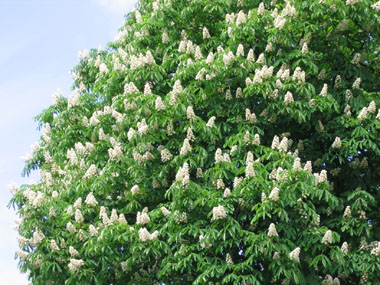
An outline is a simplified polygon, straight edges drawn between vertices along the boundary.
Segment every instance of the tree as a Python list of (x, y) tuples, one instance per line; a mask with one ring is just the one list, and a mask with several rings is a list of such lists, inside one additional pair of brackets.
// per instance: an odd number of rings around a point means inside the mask
[(39, 168), (42, 180), (34, 185), (10, 186), (14, 196), (11, 202), (21, 216), (18, 258), (21, 271), (27, 271), (33, 284), (318, 284), (378, 284), (380, 265), (380, 148), (379, 80), (380, 76), (380, 2), (352, 0), (263, 1), (229, 0), (160, 1), (141, 0), (136, 10), (128, 14), (117, 40), (109, 44), (106, 50), (84, 51), (72, 73), (74, 79), (73, 94), (67, 99), (58, 92), (54, 94), (54, 104), (36, 117), (43, 132), (40, 144), (33, 147), (33, 155), (25, 168), (25, 174)]

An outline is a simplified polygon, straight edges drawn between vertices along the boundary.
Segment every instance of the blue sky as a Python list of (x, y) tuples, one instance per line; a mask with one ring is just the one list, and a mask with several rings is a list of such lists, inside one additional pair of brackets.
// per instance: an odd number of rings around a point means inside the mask
[[(18, 248), (16, 240), (17, 233), (12, 229), (16, 215), (6, 207), (11, 197), (7, 187), (9, 182), (14, 181), (18, 184), (27, 183), (30, 179), (21, 177), (23, 162), (19, 157), (30, 151), (30, 145), (39, 140), (40, 133), (36, 130), (37, 125), (32, 118), (52, 103), (52, 94), (60, 87), (66, 96), (70, 94), (70, 87), (73, 81), (67, 72), (78, 62), (77, 55), (79, 50), (95, 48), (100, 44), (104, 47), (108, 41), (113, 41), (123, 23), (124, 14), (132, 9), (136, 0), (0, 0), (0, 143), (0, 285), (19, 285), (28, 284), (26, 276), (19, 273), (13, 256)], [(38, 175), (33, 173), (33, 179), (38, 180)]]

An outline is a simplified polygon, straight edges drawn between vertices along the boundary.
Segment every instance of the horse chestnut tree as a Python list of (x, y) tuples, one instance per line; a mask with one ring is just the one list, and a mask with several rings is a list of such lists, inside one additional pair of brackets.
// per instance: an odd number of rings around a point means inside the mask
[(17, 253), (20, 270), (27, 273), (32, 284), (378, 284), (380, 265), (380, 109), (379, 85), (380, 71), (380, 2), (361, 0), (250, 1), (246, 0), (140, 0), (135, 10), (128, 14), (117, 39), (105, 48), (81, 52), (79, 63), (73, 70), (73, 93), (67, 98), (56, 91), (53, 104), (37, 116), (42, 132), (40, 143), (35, 145), (25, 167), (24, 173), (39, 169), (42, 180), (32, 185), (10, 185), (13, 197), (10, 203), (22, 218), (18, 227), (20, 249)]

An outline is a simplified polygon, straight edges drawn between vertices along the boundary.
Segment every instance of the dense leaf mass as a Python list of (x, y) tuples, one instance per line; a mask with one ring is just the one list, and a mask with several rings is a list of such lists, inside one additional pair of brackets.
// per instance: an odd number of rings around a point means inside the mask
[(58, 92), (54, 94), (54, 104), (37, 117), (43, 132), (40, 143), (33, 146), (33, 155), (27, 158), (25, 173), (39, 168), (42, 179), (38, 183), (19, 186), (9, 185), (14, 197), (11, 202), (17, 209), (22, 219), (18, 225), (20, 249), (17, 254), (21, 271), (27, 271), (33, 284), (357, 284), (379, 284), (380, 256), (380, 148), (380, 105), (379, 90), (380, 66), (380, 2), (349, 0), (264, 1), (232, 0), (141, 0), (135, 10), (128, 15), (117, 39), (106, 48), (81, 52), (79, 64), (71, 71), (75, 81), (73, 94), (66, 99)]

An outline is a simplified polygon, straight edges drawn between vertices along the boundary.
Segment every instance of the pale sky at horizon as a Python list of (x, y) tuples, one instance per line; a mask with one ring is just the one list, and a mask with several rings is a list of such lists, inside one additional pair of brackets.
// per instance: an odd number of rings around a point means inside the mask
[[(104, 48), (108, 42), (113, 41), (123, 23), (124, 14), (132, 10), (135, 0), (0, 0), (0, 103), (1, 109), (0, 116), (0, 232), (0, 285), (23, 285), (28, 284), (25, 274), (20, 274), (14, 256), (18, 248), (16, 239), (17, 233), (12, 229), (16, 217), (13, 211), (7, 209), (7, 205), (11, 197), (7, 186), (9, 182), (14, 181), (18, 184), (27, 183), (30, 178), (21, 178), (21, 173), (24, 163), (19, 157), (30, 151), (30, 145), (39, 140), (39, 133), (36, 129), (37, 125), (32, 118), (52, 103), (52, 95), (57, 88), (61, 88), (65, 96), (69, 96), (72, 80), (68, 72), (78, 62), (77, 55), (79, 50), (97, 48), (100, 43)], [(34, 178), (39, 179), (35, 173)]]

